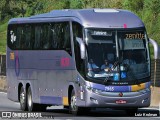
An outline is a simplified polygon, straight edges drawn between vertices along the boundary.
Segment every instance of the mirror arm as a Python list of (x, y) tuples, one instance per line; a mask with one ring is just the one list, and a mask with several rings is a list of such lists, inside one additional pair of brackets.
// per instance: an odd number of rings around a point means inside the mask
[(153, 45), (154, 49), (154, 59), (158, 59), (159, 56), (160, 57), (159, 55), (158, 57), (159, 52), (160, 52), (160, 50), (158, 50), (158, 45), (156, 41), (150, 38), (149, 37), (149, 42)]
[(76, 38), (76, 39), (80, 46), (80, 49), (81, 59), (85, 59), (86, 57), (85, 53), (86, 53), (85, 45), (82, 39), (77, 37)]

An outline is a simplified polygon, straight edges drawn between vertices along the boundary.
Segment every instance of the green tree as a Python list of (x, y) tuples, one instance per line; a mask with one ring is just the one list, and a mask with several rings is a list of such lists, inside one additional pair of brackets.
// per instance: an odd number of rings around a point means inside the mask
[(4, 2), (4, 6), (2, 6), (1, 13), (1, 20), (3, 20), (9, 15), (11, 15), (10, 4), (10, 0), (5, 0)]
[(5, 0), (1, 0), (0, 3), (0, 18), (1, 16), (0, 20), (2, 20), (2, 16), (3, 12), (2, 10), (4, 6), (5, 2)]
[(144, 2), (144, 0), (123, 0), (123, 4), (122, 2), (123, 8), (136, 12), (143, 10)]
[(83, 7), (83, 0), (70, 0), (69, 3), (70, 6), (69, 7), (73, 9), (82, 9)]
[(154, 20), (157, 16), (158, 17), (159, 12), (160, 14), (160, 0), (145, 0), (144, 2), (145, 10), (151, 11), (153, 15)]

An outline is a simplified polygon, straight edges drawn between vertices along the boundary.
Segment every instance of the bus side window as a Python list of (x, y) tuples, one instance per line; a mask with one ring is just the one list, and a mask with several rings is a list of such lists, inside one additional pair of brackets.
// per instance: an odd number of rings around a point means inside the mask
[(16, 45), (17, 41), (17, 27), (16, 29), (15, 25), (9, 25), (9, 26), (8, 30), (9, 28), (8, 32), (9, 30), (8, 35), (8, 43), (7, 41), (8, 46), (12, 49), (16, 49), (17, 43)]
[(50, 40), (51, 48), (49, 48), (54, 50), (58, 49), (58, 44), (57, 31), (57, 24), (55, 23), (53, 23), (49, 26), (51, 26), (50, 29), (50, 33), (51, 31), (50, 36)]
[(41, 43), (42, 47), (41, 48), (46, 50), (49, 49), (49, 42), (48, 35), (49, 31), (48, 26), (49, 28), (48, 24), (45, 24), (42, 26), (43, 30), (42, 28), (43, 31), (41, 37)]
[(72, 25), (73, 23), (72, 27), (73, 31), (73, 35), (74, 47), (74, 51), (75, 55), (76, 65), (77, 69), (82, 76), (85, 76), (84, 71), (85, 71), (84, 67), (85, 69), (84, 64), (84, 60), (81, 59), (80, 50), (80, 46), (77, 40), (76, 41), (76, 37), (82, 38), (83, 40), (82, 26), (78, 23), (73, 22)]
[(53, 34), (53, 36), (52, 40), (53, 38), (52, 42), (53, 40), (52, 45), (53, 49), (59, 49), (60, 47), (60, 43), (58, 42), (60, 42), (59, 38), (60, 40), (59, 35), (59, 28), (60, 30), (59, 26), (60, 28), (59, 23), (53, 23), (53, 26), (51, 30), (52, 30)]
[(41, 34), (41, 27), (40, 26), (36, 26), (35, 29), (35, 38), (34, 49), (40, 49), (40, 42), (41, 38), (40, 40)]
[(70, 35), (70, 31), (69, 22), (56, 22), (58, 23), (53, 23), (49, 24), (49, 31), (48, 35), (50, 44), (50, 49), (66, 50), (71, 56), (71, 44)]
[(53, 49), (57, 49), (58, 47), (57, 37), (54, 29), (53, 28), (53, 32), (52, 35), (53, 33), (52, 39), (52, 43), (51, 41), (52, 47)]
[(63, 49), (64, 49), (71, 55), (72, 55), (71, 46), (70, 32), (70, 27), (68, 22), (67, 24), (64, 28), (64, 40)]
[(27, 50), (31, 49), (31, 43), (30, 45), (31, 37), (31, 26), (27, 25), (26, 24), (24, 31), (24, 42), (25, 46), (24, 44), (24, 49), (29, 49)]
[(53, 50), (57, 49), (56, 44), (55, 34), (54, 25), (55, 24), (51, 23), (48, 25), (48, 35), (49, 45), (49, 49)]
[(23, 40), (23, 34), (24, 30), (23, 32), (23, 26), (21, 25), (20, 24), (17, 28), (17, 36), (16, 45), (16, 49), (23, 49), (24, 44), (23, 46), (24, 43)]

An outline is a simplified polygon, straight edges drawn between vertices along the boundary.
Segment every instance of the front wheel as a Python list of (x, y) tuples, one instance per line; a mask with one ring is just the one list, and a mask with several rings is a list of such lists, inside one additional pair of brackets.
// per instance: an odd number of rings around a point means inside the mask
[(70, 114), (71, 113), (75, 115), (77, 115), (78, 111), (78, 106), (76, 104), (76, 98), (74, 90), (72, 90), (71, 95), (69, 107)]
[(69, 104), (69, 112), (73, 114), (74, 115), (81, 115), (85, 113), (89, 112), (89, 108), (87, 109), (88, 108), (78, 107), (77, 104), (77, 98), (75, 94), (75, 91), (73, 90), (72, 89), (71, 96)]

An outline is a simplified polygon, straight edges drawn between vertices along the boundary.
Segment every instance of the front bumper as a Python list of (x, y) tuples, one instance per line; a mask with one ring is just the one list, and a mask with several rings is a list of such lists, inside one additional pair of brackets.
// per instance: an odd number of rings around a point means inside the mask
[[(86, 89), (85, 92), (85, 97), (86, 105), (84, 106), (89, 107), (100, 107), (119, 108), (123, 107), (122, 108), (134, 107), (138, 108), (139, 107), (146, 107), (150, 106), (150, 99), (151, 93), (150, 88), (149, 90), (148, 88), (137, 92), (125, 92), (121, 93), (123, 94), (120, 98), (120, 92), (94, 92), (91, 90)], [(123, 101), (119, 103), (119, 102), (117, 104), (117, 100), (118, 101)], [(124, 101), (126, 102), (123, 102)]]

